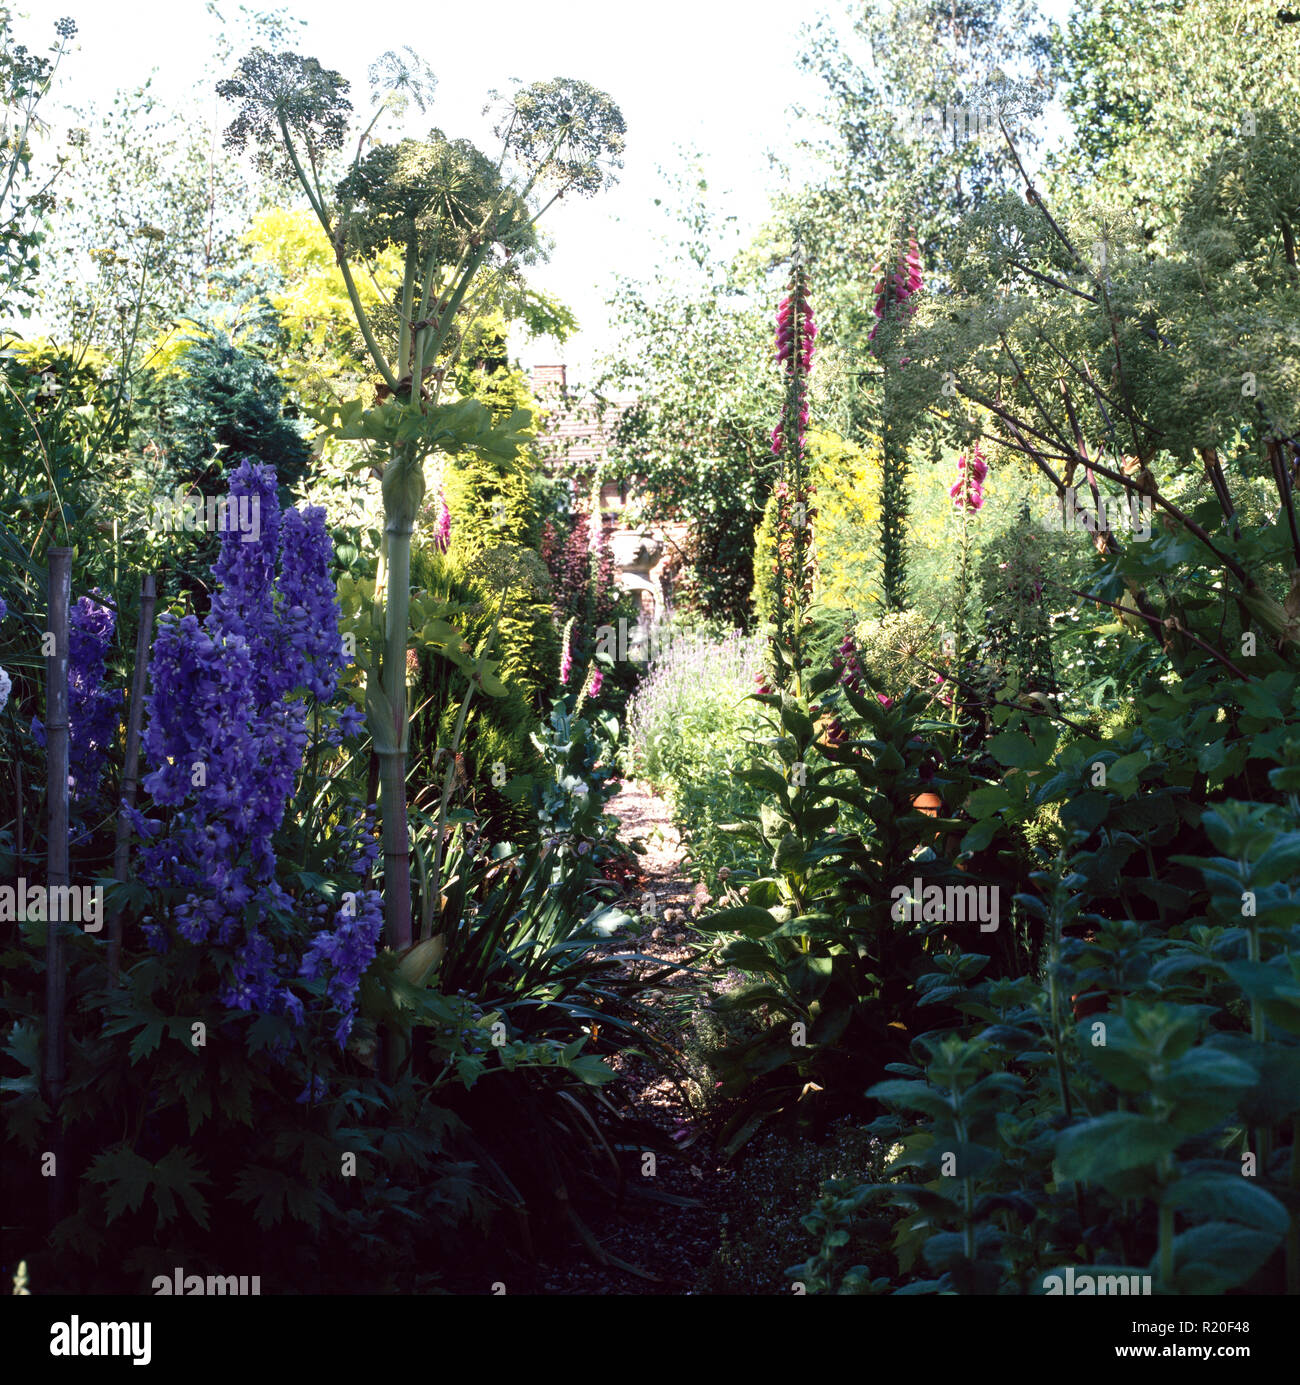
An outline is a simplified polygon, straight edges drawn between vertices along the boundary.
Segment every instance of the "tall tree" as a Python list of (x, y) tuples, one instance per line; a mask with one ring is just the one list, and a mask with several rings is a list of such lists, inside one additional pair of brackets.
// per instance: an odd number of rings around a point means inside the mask
[(0, 318), (13, 313), (25, 317), (31, 313), (31, 284), (38, 267), (38, 251), (44, 236), (41, 223), (55, 201), (54, 186), (68, 156), (63, 154), (52, 168), (41, 165), (35, 154), (35, 137), (46, 127), (40, 111), (48, 96), (58, 66), (77, 30), (72, 20), (60, 19), (55, 26), (56, 39), (47, 58), (32, 53), (15, 39), (11, 7), (0, 4)]
[(609, 305), (619, 349), (607, 363), (601, 391), (636, 392), (636, 402), (619, 420), (608, 478), (640, 481), (639, 517), (650, 523), (685, 521), (690, 541), (685, 578), (689, 599), (704, 613), (743, 627), (749, 623), (755, 530), (774, 479), (770, 433), (780, 400), (780, 384), (772, 363), (772, 332), (758, 296), (763, 276), (727, 247), (727, 220), (709, 203), (707, 182), (697, 173), (686, 172), (670, 182), (670, 197), (679, 226), (677, 241), (669, 237), (651, 283), (622, 278)]
[(1271, 0), (1159, 0), (1134, 7), (1117, 0), (1084, 0), (1072, 8), (1067, 27), (1054, 36), (1052, 63), (1063, 84), (1063, 103), (1074, 127), (1070, 145), (1050, 158), (1044, 189), (1056, 200), (1086, 189), (1099, 211), (1132, 218), (1152, 253), (1167, 254), (1174, 246), (1183, 196), (1216, 146), (1226, 138), (1251, 135), (1265, 110), (1274, 110), (1290, 129), (1300, 125), (1300, 37), (1295, 29), (1278, 22), (1279, 6)]
[(769, 235), (773, 260), (780, 260), (796, 238), (804, 244), (819, 305), (828, 382), (838, 382), (839, 398), (831, 401), (832, 415), (848, 440), (864, 447), (876, 436), (883, 444), (884, 478), (881, 513), (885, 605), (899, 609), (907, 596), (902, 534), (905, 529), (909, 435), (886, 395), (894, 355), (889, 321), (874, 360), (867, 355), (883, 290), (886, 319), (893, 317), (892, 275), (906, 263), (914, 233), (929, 289), (943, 288), (952, 272), (955, 234), (964, 216), (1013, 183), (1018, 169), (1000, 131), (1008, 125), (1018, 131), (1027, 157), (1043, 139), (1039, 115), (1051, 89), (1049, 37), (1031, 0), (888, 0), (879, 4), (852, 4), (849, 32), (824, 18), (808, 31), (802, 66), (822, 79), (827, 91), (821, 140), (804, 146), (820, 171), (779, 201)]
[(802, 146), (816, 173), (778, 200), (774, 232), (788, 243), (800, 231), (822, 296), (833, 295), (826, 324), (833, 339), (860, 350), (872, 326), (871, 265), (896, 261), (899, 223), (914, 225), (924, 263), (939, 284), (950, 272), (952, 236), (962, 217), (992, 194), (1015, 184), (1016, 168), (998, 128), (998, 115), (1018, 129), (1021, 152), (1030, 159), (1044, 138), (1038, 114), (1051, 92), (1050, 37), (1033, 0), (886, 0), (882, 3), (852, 3), (848, 32), (825, 17), (808, 29), (800, 64), (823, 81), (827, 95), (822, 111), (797, 113), (818, 118), (823, 136)]

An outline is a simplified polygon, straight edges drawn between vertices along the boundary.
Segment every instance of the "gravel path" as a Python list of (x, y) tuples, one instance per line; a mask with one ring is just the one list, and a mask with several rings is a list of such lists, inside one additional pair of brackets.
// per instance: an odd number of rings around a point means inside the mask
[[(550, 1294), (690, 1294), (717, 1245), (717, 1217), (709, 1202), (718, 1170), (709, 1142), (692, 1125), (691, 1111), (677, 1083), (631, 1055), (610, 1060), (622, 1079), (607, 1092), (624, 1114), (641, 1117), (663, 1133), (665, 1147), (676, 1152), (655, 1154), (654, 1190), (696, 1204), (685, 1208), (633, 1196), (622, 1208), (587, 1222), (604, 1251), (654, 1276), (648, 1280), (597, 1262), (579, 1246), (566, 1262), (538, 1266), (543, 1292)], [(644, 844), (639, 888), (630, 889), (621, 904), (630, 913), (650, 912), (651, 894), (656, 925), (628, 948), (654, 961), (628, 964), (647, 971), (690, 962), (694, 954), (686, 918), (705, 904), (702, 887), (693, 888), (682, 872), (683, 847), (665, 802), (644, 784), (627, 780), (606, 809), (620, 820), (622, 842)], [(649, 993), (645, 1001), (657, 1012), (661, 1036), (676, 1049), (689, 1008), (690, 973), (680, 973), (665, 991)], [(639, 1167), (629, 1169), (629, 1180), (643, 1176)]]

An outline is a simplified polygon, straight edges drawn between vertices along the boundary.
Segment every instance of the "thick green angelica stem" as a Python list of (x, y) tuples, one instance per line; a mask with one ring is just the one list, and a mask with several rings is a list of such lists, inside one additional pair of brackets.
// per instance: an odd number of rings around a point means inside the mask
[(405, 788), (407, 744), (407, 656), (410, 609), (410, 550), (415, 518), (425, 489), (422, 462), (408, 452), (391, 456), (383, 478), (387, 569), (384, 596), (384, 655), (382, 673), (383, 704), (393, 721), (376, 736), (380, 758), (384, 853), (385, 921), (391, 947), (409, 948), (412, 940), (410, 868), (410, 851)]

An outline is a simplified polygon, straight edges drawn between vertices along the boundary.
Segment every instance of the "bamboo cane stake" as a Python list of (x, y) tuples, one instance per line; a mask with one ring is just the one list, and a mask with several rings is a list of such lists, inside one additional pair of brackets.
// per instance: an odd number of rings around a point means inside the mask
[[(139, 619), (127, 731), (124, 766), (120, 789), (114, 856), (114, 879), (120, 883), (127, 879), (130, 855), (130, 810), (134, 807), (138, 784), (139, 751), (147, 677), (147, 665), (156, 599), (156, 582), (153, 573), (142, 577)], [(122, 931), (122, 910), (116, 907), (110, 921), (108, 961), (110, 984), (117, 982), (120, 970)]]
[[(49, 559), (47, 640), (52, 636), (53, 649), (46, 655), (46, 692), (48, 853), (47, 882), (49, 899), (67, 899), (70, 880), (69, 853), (69, 707), (68, 678), (70, 643), (69, 613), (72, 549), (50, 548)], [(46, 975), (45, 1092), (51, 1125), (55, 1170), (49, 1182), (49, 1212), (52, 1227), (61, 1219), (65, 1200), (63, 1192), (66, 1180), (61, 1104), (65, 1075), (66, 1040), (64, 1019), (66, 982), (62, 944), (62, 921), (51, 916), (55, 910), (47, 908)]]

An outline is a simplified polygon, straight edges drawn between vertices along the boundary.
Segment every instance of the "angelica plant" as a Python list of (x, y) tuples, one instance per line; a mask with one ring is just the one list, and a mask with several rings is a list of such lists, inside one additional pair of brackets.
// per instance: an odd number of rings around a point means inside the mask
[[(496, 427), (486, 406), (474, 400), (441, 401), (445, 383), (473, 324), (539, 248), (535, 222), (564, 196), (592, 194), (613, 180), (623, 145), (624, 120), (613, 100), (588, 84), (570, 79), (534, 83), (515, 92), (495, 130), (503, 145), (496, 161), (467, 141), (432, 130), (426, 139), (383, 144), (373, 135), (383, 111), (397, 101), (425, 108), (434, 77), (417, 58), (389, 53), (371, 70), (377, 106), (343, 178), (329, 188), (326, 168), (347, 142), (352, 113), (347, 81), (310, 58), (258, 49), (242, 59), (235, 76), (219, 84), (218, 94), (239, 105), (226, 139), (234, 150), (251, 145), (261, 171), (300, 187), (329, 237), (366, 350), (379, 379), (373, 398), (331, 408), (319, 418), (338, 437), (369, 443), (382, 490), (385, 521), (374, 613), (375, 649), (366, 666), (368, 723), (380, 765), (386, 927), (390, 944), (405, 949), (412, 941), (410, 854), (406, 798), (411, 540), (427, 489), (423, 463), (431, 453), (471, 451), (514, 458), (530, 416), (522, 409)], [(401, 252), (402, 285), (388, 303), (388, 322), (366, 309), (356, 285), (361, 268), (390, 247)]]

